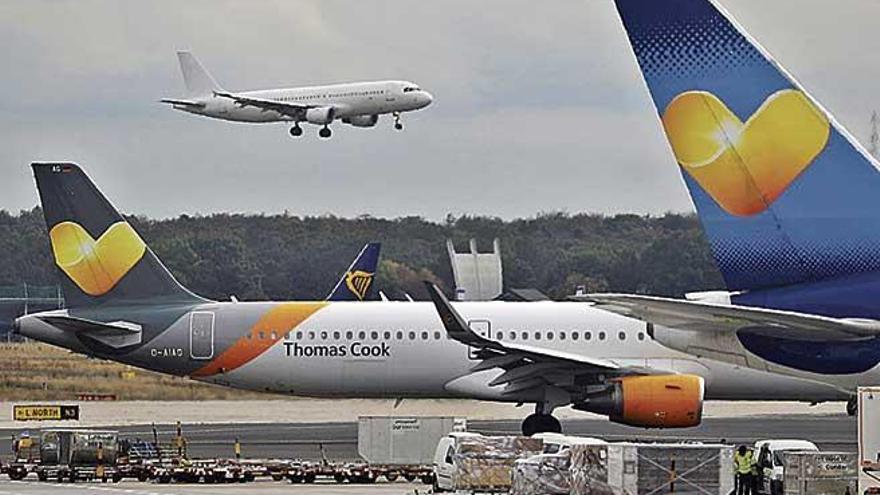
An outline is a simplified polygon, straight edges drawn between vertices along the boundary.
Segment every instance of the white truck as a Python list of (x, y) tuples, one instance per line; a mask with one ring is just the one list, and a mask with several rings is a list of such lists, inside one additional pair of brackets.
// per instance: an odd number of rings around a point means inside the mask
[(758, 464), (758, 469), (762, 470), (762, 478), (761, 483), (758, 487), (758, 493), (766, 495), (783, 495), (784, 473), (784, 460), (783, 453), (788, 452), (819, 452), (818, 447), (810, 441), (793, 439), (770, 439), (755, 441), (754, 451)]
[(545, 433), (539, 433), (532, 435), (532, 438), (537, 438), (543, 441), (543, 454), (555, 454), (564, 452), (574, 445), (603, 445), (608, 443), (602, 439), (591, 437), (583, 437), (571, 436), (558, 433), (547, 432)]

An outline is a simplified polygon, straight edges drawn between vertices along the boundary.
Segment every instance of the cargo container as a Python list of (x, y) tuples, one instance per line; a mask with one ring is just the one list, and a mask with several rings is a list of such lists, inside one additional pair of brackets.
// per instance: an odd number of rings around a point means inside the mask
[(71, 481), (99, 479), (105, 481), (109, 479), (119, 480), (118, 473), (115, 468), (117, 449), (118, 432), (110, 431), (71, 429), (51, 429), (40, 432), (40, 462), (35, 470), (40, 480), (67, 480)]
[(857, 465), (858, 454), (854, 453), (824, 452), (784, 452), (783, 457), (784, 471), (783, 494), (788, 495), (840, 495), (849, 494), (856, 495), (858, 474)]
[[(734, 489), (733, 460), (733, 447), (728, 445), (688, 443), (670, 444), (612, 443), (606, 445), (586, 446), (572, 446), (573, 493), (581, 493), (579, 486), (609, 488), (629, 495), (667, 493), (693, 493), (727, 495)], [(584, 493), (597, 493), (595, 489)]]
[(880, 387), (860, 387), (858, 391), (857, 403), (858, 411), (858, 446), (859, 450), (858, 465), (859, 474), (858, 489), (858, 494), (880, 494)]
[(448, 416), (426, 417), (365, 416), (358, 419), (358, 451), (360, 456), (370, 464), (403, 465), (431, 465), (436, 446), (439, 440), (451, 432), (460, 429), (463, 420)]

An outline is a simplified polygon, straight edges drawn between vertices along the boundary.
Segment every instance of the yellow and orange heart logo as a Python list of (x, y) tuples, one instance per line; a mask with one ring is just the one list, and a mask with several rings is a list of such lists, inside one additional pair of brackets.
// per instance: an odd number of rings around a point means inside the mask
[(702, 91), (688, 91), (676, 96), (667, 107), (662, 117), (664, 128), (679, 164), (724, 210), (733, 215), (744, 216), (753, 215), (766, 210), (813, 161), (824, 150), (830, 134), (829, 120), (802, 92), (788, 89), (773, 93), (750, 118), (744, 123), (713, 94)]
[(96, 241), (81, 225), (67, 221), (56, 224), (49, 232), (52, 248), (56, 263), (82, 291), (92, 296), (99, 296), (107, 293), (134, 267), (144, 254), (146, 249), (145, 243), (128, 223), (121, 221), (111, 225)]

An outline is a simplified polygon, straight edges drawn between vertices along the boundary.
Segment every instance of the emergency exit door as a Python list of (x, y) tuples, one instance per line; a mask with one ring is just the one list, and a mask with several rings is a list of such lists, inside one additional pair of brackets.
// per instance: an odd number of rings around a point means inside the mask
[[(473, 332), (484, 338), (490, 338), (491, 334), (491, 324), (489, 320), (468, 320), (468, 325)], [(477, 360), (476, 351), (473, 347), (469, 347), (469, 358), (473, 360)]]
[(190, 355), (192, 359), (212, 359), (214, 352), (214, 312), (192, 312), (190, 319)]

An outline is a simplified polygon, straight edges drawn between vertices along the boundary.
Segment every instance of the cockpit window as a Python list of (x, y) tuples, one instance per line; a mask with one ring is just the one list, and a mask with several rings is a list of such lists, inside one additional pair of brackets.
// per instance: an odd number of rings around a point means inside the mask
[(406, 93), (416, 91), (421, 91), (419, 87), (411, 86), (409, 87), (404, 87), (403, 92)]

